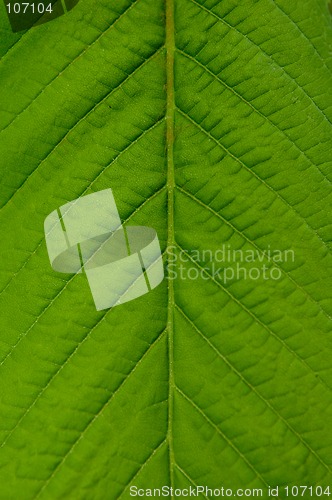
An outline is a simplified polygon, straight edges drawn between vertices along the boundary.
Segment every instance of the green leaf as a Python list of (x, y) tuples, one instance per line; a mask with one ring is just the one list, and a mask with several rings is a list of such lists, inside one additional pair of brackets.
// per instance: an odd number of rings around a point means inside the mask
[[(332, 482), (332, 246), (332, 161), (332, 92), (331, 17), (326, 0), (111, 0), (81, 0), (72, 12), (22, 34), (12, 34), (3, 4), (1, 8), (0, 79), (0, 206), (1, 253), (0, 270), (0, 499), (80, 499), (129, 498), (132, 485), (143, 488), (206, 486), (213, 488), (261, 488), (266, 499), (268, 486), (280, 486), (279, 498), (285, 498), (284, 485), (326, 486)], [(144, 297), (109, 310), (97, 312), (85, 276), (59, 274), (50, 267), (43, 230), (44, 218), (65, 203), (106, 188), (112, 188), (122, 221), (129, 225), (147, 225), (157, 230), (171, 278)], [(199, 497), (218, 497), (206, 492)]]

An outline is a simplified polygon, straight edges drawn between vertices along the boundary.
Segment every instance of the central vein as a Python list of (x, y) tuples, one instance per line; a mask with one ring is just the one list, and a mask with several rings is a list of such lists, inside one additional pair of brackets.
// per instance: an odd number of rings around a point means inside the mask
[[(175, 31), (174, 20), (174, 0), (166, 0), (166, 60), (167, 82), (167, 105), (166, 116), (167, 138), (167, 179), (168, 201), (168, 234), (167, 243), (169, 249), (175, 244), (174, 229), (174, 192), (175, 186), (174, 163), (174, 129), (175, 107), (174, 78)], [(174, 466), (175, 462), (174, 458), (173, 437), (173, 415), (174, 393), (174, 359), (173, 352), (174, 318), (174, 289), (172, 280), (168, 280), (168, 311), (167, 320), (168, 342), (169, 374), (168, 422), (168, 428), (167, 437), (169, 452), (170, 483), (173, 488), (174, 485)]]

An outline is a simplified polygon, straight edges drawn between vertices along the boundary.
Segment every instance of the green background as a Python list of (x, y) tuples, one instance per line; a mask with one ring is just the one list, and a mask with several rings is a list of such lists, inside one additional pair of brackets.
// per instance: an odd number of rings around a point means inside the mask
[[(279, 485), (329, 485), (332, 480), (332, 258), (331, 254), (332, 228), (332, 126), (332, 23), (326, 0), (81, 0), (69, 14), (25, 32), (12, 33), (3, 3), (0, 8), (0, 312), (0, 499), (128, 499), (130, 485), (151, 488), (169, 484), (179, 488), (202, 484), (211, 487), (252, 488)], [(154, 227), (165, 251), (168, 244), (186, 252), (230, 248), (257, 251), (267, 266), (264, 250), (294, 250), (295, 261), (279, 262), (280, 280), (234, 280), (225, 284), (211, 269), (211, 262), (186, 262), (186, 267), (206, 268), (201, 279), (165, 281), (157, 289), (133, 302), (97, 313), (85, 277), (55, 273), (49, 264), (43, 230), (45, 217), (64, 203), (105, 188), (112, 188), (123, 222)], [(256, 264), (244, 263), (248, 271)]]

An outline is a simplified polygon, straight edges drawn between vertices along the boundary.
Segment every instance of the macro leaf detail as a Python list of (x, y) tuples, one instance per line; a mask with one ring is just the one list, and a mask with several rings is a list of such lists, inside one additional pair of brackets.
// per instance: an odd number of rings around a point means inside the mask
[[(128, 499), (132, 488), (186, 488), (199, 486), (262, 489), (266, 499), (269, 487), (280, 487), (279, 498), (286, 498), (285, 485), (329, 486), (332, 479), (332, 187), (332, 23), (327, 0), (82, 0), (68, 14), (24, 32), (12, 32), (4, 7), (1, 3), (0, 84), (0, 223), (1, 235), (0, 286), (0, 499)], [(117, 307), (97, 311), (85, 275), (56, 273), (50, 266), (44, 232), (45, 217), (71, 201), (111, 188), (123, 227), (149, 226), (158, 234), (167, 278), (149, 293)], [(200, 498), (217, 498), (216, 494), (201, 493)]]

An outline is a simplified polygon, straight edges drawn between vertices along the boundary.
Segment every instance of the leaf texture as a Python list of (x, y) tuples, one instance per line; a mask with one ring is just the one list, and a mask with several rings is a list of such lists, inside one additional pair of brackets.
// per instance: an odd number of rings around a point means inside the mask
[[(326, 0), (112, 0), (81, 0), (69, 14), (23, 33), (11, 33), (5, 11), (1, 4), (0, 81), (0, 221), (1, 237), (0, 284), (0, 499), (130, 499), (130, 487), (157, 488), (167, 484), (180, 489), (202, 484), (214, 488), (264, 488), (277, 485), (329, 485), (332, 480), (332, 254), (332, 138), (332, 19)], [(157, 230), (169, 266), (169, 248), (177, 258), (178, 280), (166, 280), (156, 290), (130, 303), (97, 313), (84, 276), (57, 274), (50, 268), (42, 226), (47, 215), (71, 199), (111, 187), (122, 219), (127, 224), (148, 225)], [(276, 280), (234, 278), (225, 283), (203, 251), (218, 252), (222, 247), (258, 254), (261, 264), (272, 267), (267, 251), (294, 251), (294, 259), (274, 263), (281, 276)], [(243, 274), (255, 266), (253, 262), (242, 262)]]

